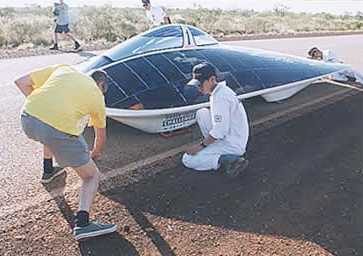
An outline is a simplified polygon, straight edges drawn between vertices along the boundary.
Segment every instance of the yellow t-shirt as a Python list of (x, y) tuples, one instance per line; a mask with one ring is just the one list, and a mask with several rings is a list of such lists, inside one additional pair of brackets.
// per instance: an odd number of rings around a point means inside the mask
[(62, 132), (77, 136), (81, 134), (88, 123), (97, 128), (106, 128), (105, 107), (104, 96), (93, 79), (86, 75), (81, 73), (69, 66), (65, 65), (55, 65), (49, 67), (34, 71), (30, 74), (33, 84), (34, 91), (27, 97), (24, 108), (26, 112)]

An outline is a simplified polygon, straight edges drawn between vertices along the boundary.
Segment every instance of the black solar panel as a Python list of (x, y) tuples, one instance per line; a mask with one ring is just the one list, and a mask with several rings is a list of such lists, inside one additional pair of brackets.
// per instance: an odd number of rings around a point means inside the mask
[(187, 78), (183, 75), (183, 74), (169, 59), (164, 56), (164, 54), (157, 54), (145, 57), (150, 62), (161, 71), (164, 76), (170, 81), (177, 81), (182, 80)]
[(181, 95), (171, 86), (166, 86), (150, 89), (151, 90), (146, 90), (138, 95), (138, 97), (143, 104), (146, 109), (154, 109), (172, 107), (176, 107), (185, 105), (186, 103), (183, 99)]
[(125, 92), (128, 96), (132, 96), (131, 95), (136, 93), (139, 91), (145, 90), (147, 87), (135, 74), (132, 70), (122, 63), (117, 64), (107, 68), (105, 70), (108, 74)]
[[(277, 55), (273, 56), (269, 53), (264, 55), (259, 51), (255, 52), (247, 50), (238, 51), (224, 48), (213, 47), (201, 49), (178, 50), (171, 52), (157, 53), (144, 57), (140, 57), (108, 67), (106, 71), (112, 80), (109, 91), (106, 96), (106, 102), (107, 106), (119, 108), (127, 108), (138, 103), (142, 103), (146, 109), (154, 109), (183, 106), (194, 102), (187, 99), (188, 95), (183, 95), (185, 85), (190, 80), (193, 66), (205, 61), (211, 62), (218, 70), (220, 80), (225, 80), (228, 86), (238, 94), (246, 93), (308, 79), (336, 71), (337, 67), (286, 56)], [(193, 97), (199, 96), (196, 90)]]
[(148, 87), (153, 88), (159, 87), (164, 85), (168, 82), (167, 81), (155, 66), (149, 62), (144, 58), (136, 58), (138, 59), (131, 60), (126, 62), (127, 65), (139, 76)]

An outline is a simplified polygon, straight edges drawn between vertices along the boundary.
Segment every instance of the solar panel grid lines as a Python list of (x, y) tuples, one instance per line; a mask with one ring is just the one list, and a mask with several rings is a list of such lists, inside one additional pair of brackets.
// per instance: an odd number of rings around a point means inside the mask
[(116, 64), (106, 68), (105, 70), (114, 80), (119, 86), (123, 88), (123, 89), (129, 97), (130, 96), (134, 94), (135, 92), (149, 88), (144, 84), (143, 84), (135, 74), (123, 63), (118, 63)]
[(175, 84), (173, 81), (168, 80), (168, 79), (160, 69), (151, 62), (148, 58), (144, 58), (146, 62), (148, 62), (159, 74), (163, 77), (167, 84), (168, 85), (172, 86), (177, 92), (183, 100), (186, 105), (187, 103), (187, 101), (183, 94)]
[[(129, 69), (132, 74), (138, 78), (138, 79), (145, 87), (150, 89), (150, 88), (147, 82), (145, 82), (142, 78), (138, 73), (139, 72), (134, 71), (127, 63), (126, 61), (125, 63), (123, 63), (126, 67), (127, 68)], [(129, 63), (131, 63), (130, 61)]]
[(152, 55), (145, 57), (147, 61), (157, 68), (162, 74), (169, 82), (173, 81), (177, 81), (186, 80), (187, 78), (181, 71), (178, 67), (173, 64), (163, 53)]
[(221, 56), (225, 56), (222, 51), (224, 51), (220, 49), (204, 49), (200, 50), (200, 52), (201, 56), (202, 55), (211, 63), (221, 72), (231, 71), (232, 70), (234, 71), (235, 69), (229, 62), (227, 59), (227, 58)]
[(129, 61), (126, 64), (137, 74), (140, 79), (146, 83), (149, 89), (159, 87), (164, 85), (168, 83), (168, 79), (164, 76), (156, 66), (151, 63), (144, 57), (140, 57), (140, 58)]
[(188, 76), (176, 65), (164, 54), (161, 54), (161, 56), (163, 56), (171, 65), (177, 69), (180, 73), (181, 74), (183, 75), (185, 79), (188, 79)]
[(164, 80), (168, 83), (170, 83), (169, 79), (162, 73), (164, 72), (161, 72), (159, 68), (152, 63), (148, 58), (143, 57), (144, 60), (158, 72), (161, 77), (163, 77)]

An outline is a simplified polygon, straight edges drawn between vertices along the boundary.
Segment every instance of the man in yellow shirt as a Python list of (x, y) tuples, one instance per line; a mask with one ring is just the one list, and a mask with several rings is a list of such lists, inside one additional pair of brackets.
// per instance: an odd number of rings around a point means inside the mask
[[(92, 159), (98, 158), (101, 154), (106, 140), (106, 124), (104, 94), (107, 89), (107, 76), (105, 72), (100, 70), (94, 71), (89, 77), (66, 65), (55, 65), (31, 72), (16, 80), (15, 84), (26, 97), (26, 99), (21, 116), (21, 124), (26, 135), (31, 139), (39, 142), (44, 145), (44, 153), (42, 182), (47, 183), (65, 171), (63, 167), (70, 167), (74, 169), (82, 180), (82, 185), (80, 191), (80, 197), (79, 210), (76, 215), (74, 233), (76, 239), (98, 236), (116, 231), (116, 225), (110, 224), (102, 224), (89, 221), (89, 211), (98, 188), (100, 174), (96, 165)], [(93, 125), (95, 133), (95, 140), (93, 150), (89, 151), (88, 146), (82, 135), (83, 131), (87, 124)], [(52, 161), (53, 155), (61, 168), (55, 168)]]

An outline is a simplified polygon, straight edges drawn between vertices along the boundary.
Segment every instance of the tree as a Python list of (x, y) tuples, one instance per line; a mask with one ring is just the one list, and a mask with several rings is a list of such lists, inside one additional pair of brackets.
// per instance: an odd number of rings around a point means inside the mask
[(281, 3), (276, 3), (273, 8), (274, 13), (278, 16), (282, 16), (281, 17), (285, 16), (286, 12), (291, 8)]

